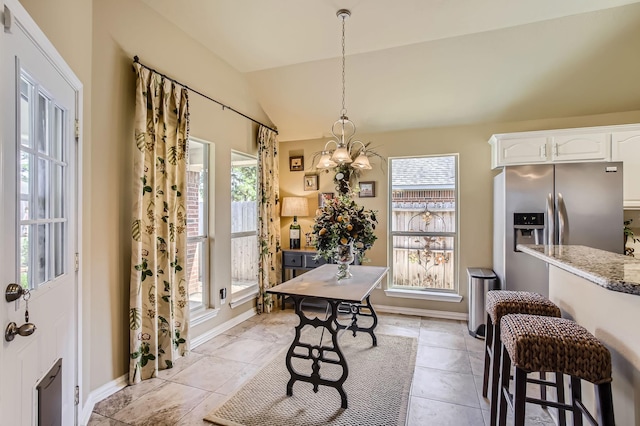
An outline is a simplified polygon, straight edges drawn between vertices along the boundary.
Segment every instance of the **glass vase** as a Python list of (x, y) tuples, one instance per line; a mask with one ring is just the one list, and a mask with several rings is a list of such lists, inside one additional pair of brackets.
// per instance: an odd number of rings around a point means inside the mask
[(336, 275), (338, 280), (347, 279), (353, 277), (349, 269), (351, 263), (353, 262), (354, 258), (353, 245), (351, 241), (347, 244), (339, 244), (337, 247), (335, 260), (338, 265), (338, 271)]

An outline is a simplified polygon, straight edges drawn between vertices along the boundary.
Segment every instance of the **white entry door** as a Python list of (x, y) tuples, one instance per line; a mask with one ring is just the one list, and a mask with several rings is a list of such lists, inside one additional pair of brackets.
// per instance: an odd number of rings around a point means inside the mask
[[(14, 283), (26, 293), (15, 302), (6, 302), (6, 295), (0, 298), (0, 317), (3, 334), (0, 357), (0, 425), (72, 425), (77, 423), (75, 396), (78, 373), (78, 288), (76, 260), (77, 241), (76, 200), (76, 121), (78, 109), (78, 82), (60, 57), (16, 0), (2, 0), (4, 29), (0, 29), (0, 136), (1, 140), (0, 163), (0, 211), (2, 227), (0, 234), (0, 288), (4, 294), (8, 285)], [(29, 336), (30, 323), (36, 328)]]

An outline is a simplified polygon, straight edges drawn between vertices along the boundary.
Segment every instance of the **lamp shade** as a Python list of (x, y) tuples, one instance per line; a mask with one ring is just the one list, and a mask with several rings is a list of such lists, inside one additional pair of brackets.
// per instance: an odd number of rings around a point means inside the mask
[(304, 217), (309, 215), (308, 202), (307, 198), (301, 197), (284, 197), (282, 203), (281, 216), (285, 217), (298, 216)]
[(372, 169), (372, 167), (365, 153), (361, 152), (357, 158), (351, 163), (351, 167), (352, 167), (364, 170), (368, 170)]
[(331, 160), (339, 164), (347, 163), (351, 163), (352, 161), (350, 154), (350, 153), (344, 145), (339, 145), (337, 149), (334, 152), (331, 158)]
[(327, 151), (322, 151), (322, 153), (321, 157), (316, 166), (316, 168), (320, 169), (333, 168), (337, 166), (337, 163), (332, 160), (329, 152)]

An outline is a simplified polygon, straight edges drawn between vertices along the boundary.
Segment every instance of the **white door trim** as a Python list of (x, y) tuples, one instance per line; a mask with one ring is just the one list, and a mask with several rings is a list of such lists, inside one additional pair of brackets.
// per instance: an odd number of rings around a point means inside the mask
[[(76, 317), (77, 331), (76, 341), (77, 346), (75, 350), (77, 359), (76, 384), (80, 387), (83, 382), (83, 364), (82, 351), (83, 319), (82, 302), (83, 298), (82, 283), (82, 256), (83, 252), (82, 241), (83, 218), (81, 206), (83, 205), (83, 162), (83, 84), (54, 46), (20, 3), (16, 0), (0, 0), (2, 20), (6, 28), (8, 18), (4, 11), (6, 6), (11, 14), (11, 27), (19, 26), (66, 81), (76, 91), (76, 118), (78, 125), (78, 133), (76, 151), (76, 188), (77, 194), (75, 207), (76, 211), (77, 234), (74, 236), (75, 252), (79, 254), (79, 269), (76, 273)], [(80, 389), (80, 400), (75, 409), (76, 424), (79, 419), (79, 414), (83, 412), (82, 389)]]

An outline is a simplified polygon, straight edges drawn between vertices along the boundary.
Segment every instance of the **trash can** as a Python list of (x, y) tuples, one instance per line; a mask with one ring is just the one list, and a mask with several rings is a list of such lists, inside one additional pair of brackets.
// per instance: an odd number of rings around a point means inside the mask
[(484, 339), (486, 332), (486, 307), (485, 305), (486, 295), (489, 290), (499, 289), (499, 283), (496, 275), (491, 269), (485, 268), (472, 267), (467, 269), (468, 279), (468, 310), (469, 314), (468, 325), (469, 334), (477, 338)]

